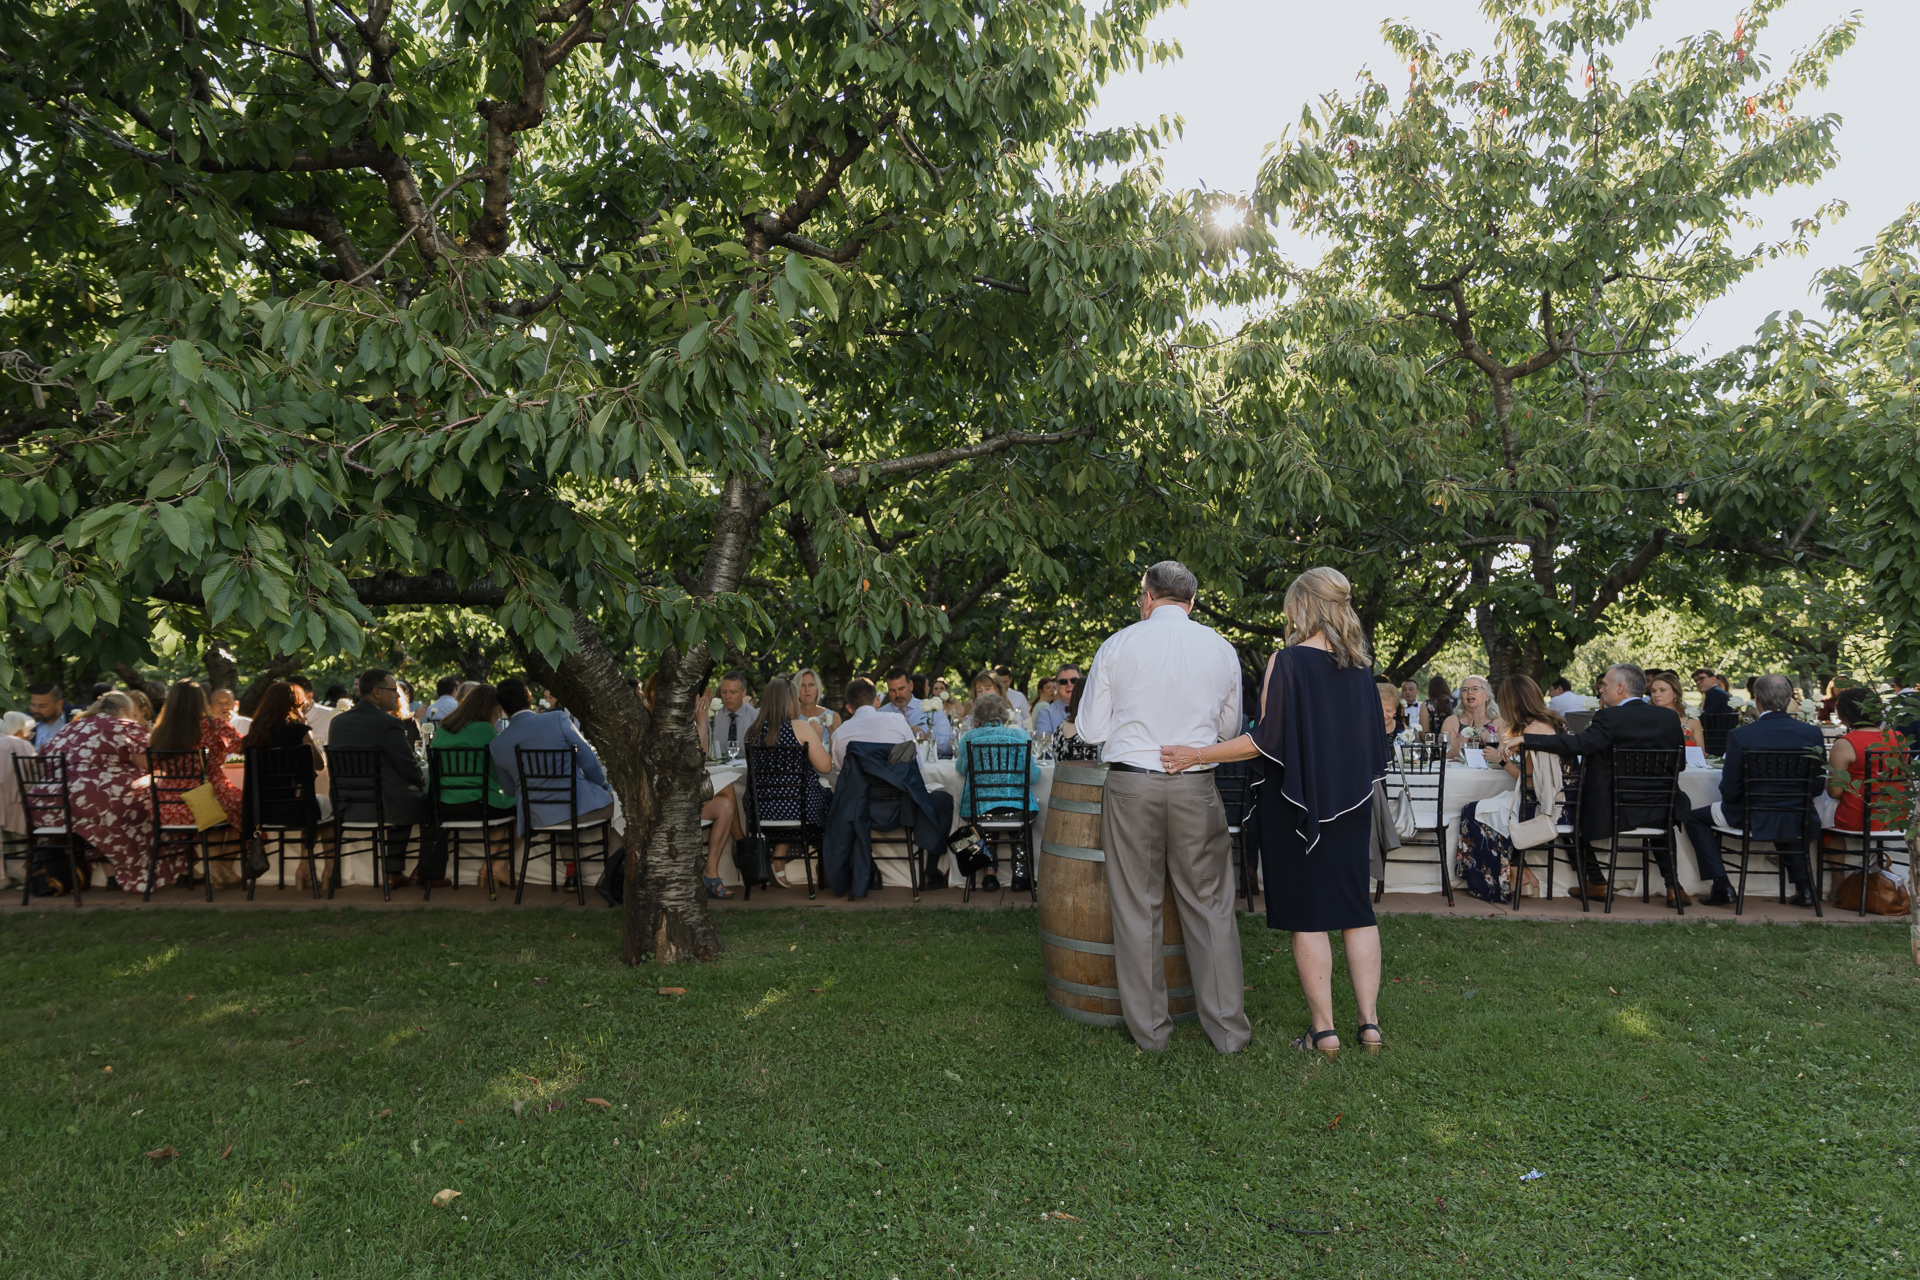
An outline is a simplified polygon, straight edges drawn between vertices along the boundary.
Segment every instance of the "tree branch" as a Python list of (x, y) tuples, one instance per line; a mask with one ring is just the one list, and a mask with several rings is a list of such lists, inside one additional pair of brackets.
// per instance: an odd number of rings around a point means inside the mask
[(263, 211), (263, 220), (280, 227), (304, 232), (319, 240), (337, 259), (340, 279), (359, 280), (369, 275), (369, 269), (343, 224), (324, 204), (312, 204), (272, 208)]
[(1054, 433), (1007, 432), (973, 444), (852, 467), (837, 468), (829, 472), (829, 478), (837, 488), (844, 488), (867, 479), (942, 468), (954, 463), (992, 454), (1021, 445), (1045, 445), (1092, 437), (1098, 430), (1092, 426)]
[(1586, 621), (1597, 621), (1608, 607), (1617, 600), (1622, 591), (1640, 578), (1663, 550), (1671, 533), (1663, 527), (1655, 530), (1648, 542), (1629, 560), (1607, 577), (1585, 612)]

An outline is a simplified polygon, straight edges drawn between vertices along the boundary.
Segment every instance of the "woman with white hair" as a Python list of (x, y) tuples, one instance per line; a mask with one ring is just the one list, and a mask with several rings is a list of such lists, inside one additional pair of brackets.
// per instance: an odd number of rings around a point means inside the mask
[(1444, 720), (1442, 730), (1449, 742), (1449, 759), (1463, 761), (1470, 738), (1476, 751), (1486, 744), (1497, 744), (1500, 740), (1496, 721), (1497, 711), (1491, 686), (1485, 676), (1469, 675), (1459, 685), (1455, 712)]
[(14, 764), (16, 757), (37, 755), (32, 742), (35, 722), (30, 714), (14, 710), (0, 717), (0, 838), (10, 835), (24, 837), (28, 834), (27, 819)]

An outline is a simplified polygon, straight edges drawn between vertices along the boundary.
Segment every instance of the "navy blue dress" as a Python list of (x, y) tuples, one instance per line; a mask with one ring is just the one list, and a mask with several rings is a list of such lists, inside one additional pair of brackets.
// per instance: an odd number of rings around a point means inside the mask
[(1269, 927), (1297, 932), (1330, 932), (1376, 924), (1369, 893), (1372, 784), (1384, 775), (1389, 756), (1371, 667), (1337, 668), (1330, 652), (1298, 645), (1280, 651), (1268, 680), (1262, 716), (1251, 732), (1260, 753), (1255, 790)]
[[(788, 821), (801, 820), (811, 827), (824, 828), (832, 797), (818, 773), (810, 766), (803, 749), (797, 757), (787, 754), (781, 763), (785, 764), (797, 759), (800, 765), (798, 787), (791, 773), (782, 773), (779, 783), (772, 785), (763, 782), (758, 793), (763, 811), (761, 817), (770, 821)], [(801, 747), (789, 721), (781, 725), (777, 738), (777, 746), (792, 748)]]

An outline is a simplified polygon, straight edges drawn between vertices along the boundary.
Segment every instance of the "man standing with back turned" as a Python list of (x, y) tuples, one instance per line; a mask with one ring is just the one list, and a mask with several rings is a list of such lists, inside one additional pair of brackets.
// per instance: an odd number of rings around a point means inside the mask
[(1129, 1032), (1141, 1049), (1166, 1050), (1172, 1028), (1161, 950), (1166, 892), (1170, 884), (1184, 937), (1202, 1027), (1220, 1053), (1238, 1052), (1252, 1036), (1244, 1005), (1242, 954), (1234, 907), (1226, 816), (1211, 769), (1164, 772), (1160, 745), (1208, 746), (1240, 734), (1241, 678), (1236, 652), (1214, 631), (1189, 619), (1198, 583), (1192, 572), (1174, 560), (1149, 567), (1141, 582), (1140, 621), (1106, 640), (1089, 669), (1076, 727), (1081, 737), (1103, 744), (1107, 775), (1101, 814), (1120, 1001)]

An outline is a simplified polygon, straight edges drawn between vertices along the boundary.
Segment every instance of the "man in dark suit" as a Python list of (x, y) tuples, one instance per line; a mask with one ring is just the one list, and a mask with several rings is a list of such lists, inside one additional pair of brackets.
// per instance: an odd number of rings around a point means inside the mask
[(1701, 714), (1723, 714), (1731, 711), (1730, 695), (1715, 672), (1702, 667), (1693, 673), (1694, 682), (1702, 697)]
[[(404, 872), (411, 827), (425, 820), (424, 778), (402, 720), (395, 715), (401, 697), (398, 682), (389, 671), (371, 668), (359, 677), (359, 697), (348, 710), (331, 718), (328, 741), (330, 749), (375, 752), (380, 756), (381, 794), (387, 826), (385, 871), (391, 888), (405, 887), (409, 882)], [(417, 877), (444, 888), (445, 852), (440, 849), (438, 865), (428, 865), (437, 842), (425, 841)], [(370, 803), (346, 805), (338, 816), (348, 821), (370, 821), (376, 817)]]
[[(1715, 888), (1705, 901), (1710, 905), (1735, 905), (1737, 899), (1721, 860), (1717, 826), (1740, 831), (1746, 821), (1744, 759), (1746, 751), (1780, 751), (1823, 752), (1825, 740), (1820, 730), (1788, 715), (1793, 689), (1787, 676), (1775, 673), (1759, 676), (1754, 685), (1754, 699), (1761, 713), (1757, 719), (1727, 734), (1720, 802), (1692, 810), (1685, 825), (1703, 876), (1713, 878)], [(1765, 813), (1755, 815), (1753, 838), (1775, 841), (1795, 888), (1794, 905), (1810, 904), (1804, 846), (1809, 834), (1794, 829), (1797, 819), (1785, 814)]]
[[(1600, 683), (1601, 706), (1586, 729), (1576, 735), (1525, 734), (1525, 747), (1584, 759), (1580, 785), (1581, 836), (1586, 862), (1585, 888), (1572, 890), (1575, 896), (1604, 897), (1605, 882), (1590, 846), (1613, 840), (1613, 750), (1670, 750), (1674, 752), (1676, 773), (1684, 763), (1685, 734), (1679, 717), (1668, 710), (1652, 706), (1646, 699), (1647, 679), (1642, 669), (1630, 663), (1610, 666)], [(1622, 830), (1645, 826), (1666, 831), (1678, 825), (1680, 814), (1630, 806), (1619, 813)], [(1670, 851), (1660, 857), (1660, 868), (1668, 884), (1668, 905), (1686, 906), (1691, 900), (1676, 882)]]

